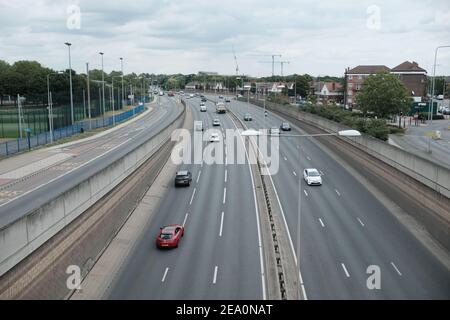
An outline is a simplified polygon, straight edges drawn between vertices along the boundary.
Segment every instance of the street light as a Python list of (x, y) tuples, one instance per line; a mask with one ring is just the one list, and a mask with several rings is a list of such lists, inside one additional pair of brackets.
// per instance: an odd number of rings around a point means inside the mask
[(72, 77), (71, 58), (71, 43), (67, 42), (64, 44), (68, 46), (69, 58), (69, 72), (70, 92), (70, 96), (71, 114), (71, 124), (74, 125), (74, 116), (73, 101), (72, 82)]
[(105, 89), (104, 72), (104, 62), (103, 57), (104, 53), (103, 52), (99, 52), (100, 56), (101, 54), (102, 73), (102, 99), (103, 117), (105, 114)]
[(63, 74), (62, 70), (57, 72), (55, 72), (47, 74), (47, 85), (48, 101), (48, 105), (47, 110), (48, 108), (49, 125), (50, 137), (50, 142), (53, 143), (53, 111), (52, 107), (53, 105), (52, 98), (50, 90), (50, 76), (53, 75), (59, 74)]
[(124, 106), (124, 80), (123, 63), (123, 57), (120, 57), (121, 63), (121, 78), (122, 92), (121, 105), (122, 110)]
[(435, 81), (436, 66), (436, 62), (438, 49), (445, 48), (450, 48), (450, 45), (446, 45), (444, 46), (440, 46), (436, 47), (435, 52), (433, 70), (432, 91), (431, 94), (431, 103), (429, 107), (429, 110), (430, 124), (432, 124), (432, 120), (433, 106)]

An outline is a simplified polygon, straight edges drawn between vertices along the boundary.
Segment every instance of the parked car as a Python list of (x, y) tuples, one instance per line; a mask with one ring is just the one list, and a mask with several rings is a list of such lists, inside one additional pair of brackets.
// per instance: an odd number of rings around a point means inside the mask
[(283, 122), (280, 127), (281, 130), (284, 131), (291, 131), (291, 128), (289, 123), (285, 122)]
[(309, 168), (311, 169), (305, 169), (303, 173), (303, 177), (305, 181), (308, 185), (322, 185), (322, 179), (320, 174), (317, 169), (313, 168)]
[(176, 173), (175, 182), (175, 186), (190, 186), (190, 184), (192, 180), (192, 176), (191, 172), (186, 170), (181, 170), (183, 171), (179, 171)]
[(161, 227), (156, 239), (156, 246), (159, 248), (177, 248), (181, 239), (184, 235), (184, 227), (181, 225), (174, 224), (162, 227)]

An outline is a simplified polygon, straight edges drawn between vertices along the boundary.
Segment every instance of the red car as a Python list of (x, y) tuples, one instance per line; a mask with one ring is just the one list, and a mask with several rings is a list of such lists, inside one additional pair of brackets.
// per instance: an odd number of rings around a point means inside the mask
[(156, 239), (156, 246), (159, 248), (177, 248), (180, 240), (184, 235), (184, 227), (181, 225), (167, 225), (169, 226), (162, 227)]

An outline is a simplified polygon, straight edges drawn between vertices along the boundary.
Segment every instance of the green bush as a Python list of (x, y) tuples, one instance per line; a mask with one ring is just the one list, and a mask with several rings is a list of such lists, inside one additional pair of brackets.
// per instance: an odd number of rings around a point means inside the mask
[(355, 129), (361, 132), (366, 133), (376, 138), (383, 140), (387, 140), (388, 136), (392, 131), (399, 132), (394, 128), (390, 129), (387, 125), (385, 119), (377, 119), (370, 117), (363, 118), (360, 113), (356, 113), (334, 106), (327, 106), (307, 105), (302, 109), (306, 112), (320, 116), (329, 120), (334, 121)]

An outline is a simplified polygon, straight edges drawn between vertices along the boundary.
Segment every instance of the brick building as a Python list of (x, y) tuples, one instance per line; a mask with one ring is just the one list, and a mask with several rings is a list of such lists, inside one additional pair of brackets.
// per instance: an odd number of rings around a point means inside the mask
[(420, 67), (417, 62), (413, 62), (405, 61), (392, 69), (383, 65), (361, 65), (351, 69), (347, 68), (345, 73), (347, 88), (345, 95), (346, 106), (352, 107), (356, 105), (355, 97), (362, 88), (365, 78), (373, 74), (380, 72), (389, 72), (398, 76), (407, 89), (409, 96), (421, 99), (426, 96), (427, 76), (426, 70)]

